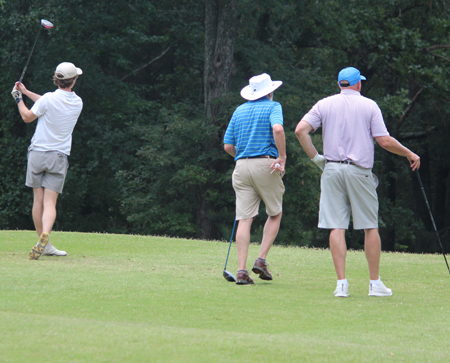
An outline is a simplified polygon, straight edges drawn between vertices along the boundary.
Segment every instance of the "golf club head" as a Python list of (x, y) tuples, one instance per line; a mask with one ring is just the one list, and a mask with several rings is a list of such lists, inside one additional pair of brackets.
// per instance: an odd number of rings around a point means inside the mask
[(44, 19), (41, 19), (41, 26), (46, 29), (50, 29), (53, 28), (54, 25), (49, 21)]
[(232, 282), (236, 282), (236, 280), (234, 276), (229, 272), (225, 270), (223, 272), (223, 276), (227, 281)]

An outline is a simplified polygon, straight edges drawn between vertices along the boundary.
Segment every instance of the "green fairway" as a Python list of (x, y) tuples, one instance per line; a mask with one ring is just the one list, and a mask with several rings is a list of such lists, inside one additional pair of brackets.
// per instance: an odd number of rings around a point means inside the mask
[[(53, 232), (49, 240), (58, 248), (69, 252), (67, 257), (42, 256), (38, 261), (28, 261), (28, 252), (38, 239), (34, 232), (2, 231), (0, 237), (0, 359), (1, 363), (12, 362), (276, 362), (443, 362), (450, 358), (450, 279), (442, 255), (420, 255), (397, 253), (382, 253), (381, 276), (385, 284), (393, 290), (393, 296), (386, 298), (368, 297), (368, 274), (364, 252), (349, 252), (347, 259), (347, 278), (350, 284), (349, 299), (333, 297), (336, 280), (330, 252), (326, 250), (274, 247), (268, 257), (269, 268), (274, 276), (273, 282), (264, 282), (256, 277), (254, 286), (238, 286), (222, 278), (228, 243), (141, 236)], [(236, 251), (233, 243), (227, 269), (236, 276), (237, 262)], [(250, 246), (248, 268), (250, 269), (259, 249), (257, 243)]]

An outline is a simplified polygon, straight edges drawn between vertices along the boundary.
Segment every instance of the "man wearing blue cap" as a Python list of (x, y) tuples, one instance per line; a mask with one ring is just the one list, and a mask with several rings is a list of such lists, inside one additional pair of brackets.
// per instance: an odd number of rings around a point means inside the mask
[[(381, 243), (378, 231), (378, 197), (376, 191), (377, 182), (372, 170), (374, 159), (374, 138), (380, 146), (392, 153), (407, 157), (413, 171), (420, 167), (420, 158), (389, 135), (384, 122), (381, 111), (375, 102), (361, 95), (361, 80), (367, 80), (356, 68), (350, 67), (341, 70), (338, 77), (338, 85), (341, 90), (339, 94), (325, 98), (316, 103), (297, 125), (295, 132), (301, 145), (309, 157), (323, 172), (321, 179), (321, 191), (318, 228), (331, 229), (329, 238), (331, 251), (338, 279), (334, 296), (339, 297), (349, 297), (348, 284), (345, 274), (346, 247), (345, 234), (352, 214), (354, 229), (363, 229), (365, 233), (365, 252), (368, 263), (370, 276), (369, 296), (392, 296), (392, 290), (387, 288), (381, 281), (379, 274)], [(309, 133), (318, 129), (322, 126), (323, 155), (319, 154), (312, 143)]]

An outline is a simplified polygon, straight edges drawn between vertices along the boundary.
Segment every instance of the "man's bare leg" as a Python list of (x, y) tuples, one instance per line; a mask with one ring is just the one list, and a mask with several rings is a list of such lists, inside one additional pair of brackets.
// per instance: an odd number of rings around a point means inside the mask
[(44, 196), (43, 203), (44, 209), (42, 219), (42, 226), (43, 232), (50, 233), (53, 227), (57, 215), (56, 208), (57, 199), (59, 195), (59, 193), (48, 189), (44, 189)]
[(44, 198), (44, 188), (40, 187), (42, 188), (35, 188), (33, 189), (34, 195), (34, 200), (32, 210), (32, 215), (36, 231), (39, 237), (43, 232), (42, 227), (42, 223), (44, 208), (43, 202)]
[(38, 260), (49, 243), (49, 234), (51, 231), (56, 218), (56, 204), (59, 193), (43, 188), (34, 188), (34, 200), (32, 213), (36, 231), (40, 237), (38, 243), (34, 246), (30, 252), (29, 257), (30, 260)]
[(370, 278), (372, 280), (379, 280), (379, 269), (381, 249), (381, 242), (377, 227), (373, 229), (368, 229), (364, 230), (365, 234), (365, 252), (366, 258), (368, 262)]
[(333, 229), (330, 233), (329, 239), (330, 249), (334, 263), (335, 268), (338, 280), (342, 280), (345, 279), (345, 264), (347, 249), (345, 238), (345, 229)]
[(248, 254), (248, 250), (250, 241), (250, 231), (252, 223), (254, 218), (239, 220), (239, 222), (236, 234), (236, 243), (238, 256), (239, 266), (239, 270), (246, 270), (246, 263)]
[(266, 259), (268, 253), (278, 233), (282, 215), (282, 211), (278, 215), (274, 216), (269, 216), (265, 224), (263, 234), (259, 256), (262, 259)]

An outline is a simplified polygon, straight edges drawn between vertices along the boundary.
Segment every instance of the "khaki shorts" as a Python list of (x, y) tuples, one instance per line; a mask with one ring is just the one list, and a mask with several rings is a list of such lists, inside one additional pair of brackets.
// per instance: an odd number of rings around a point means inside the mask
[(49, 189), (58, 193), (62, 193), (63, 188), (69, 165), (67, 155), (58, 151), (50, 151), (44, 152), (31, 150), (28, 154), (28, 158), (26, 180), (26, 186), (34, 188), (38, 188), (42, 187)]
[(275, 172), (271, 173), (270, 167), (275, 159), (261, 158), (244, 158), (237, 161), (232, 177), (232, 181), (236, 196), (236, 220), (253, 218), (258, 214), (260, 202), (262, 199), (266, 207), (266, 213), (270, 216), (275, 216), (282, 212), (282, 201), (285, 188), (279, 172)]
[(353, 218), (353, 225), (354, 229), (367, 229), (378, 228), (378, 199), (371, 170), (352, 165), (333, 163), (327, 163), (321, 178), (321, 191), (319, 217), (319, 228), (328, 229), (348, 229), (351, 214)]

